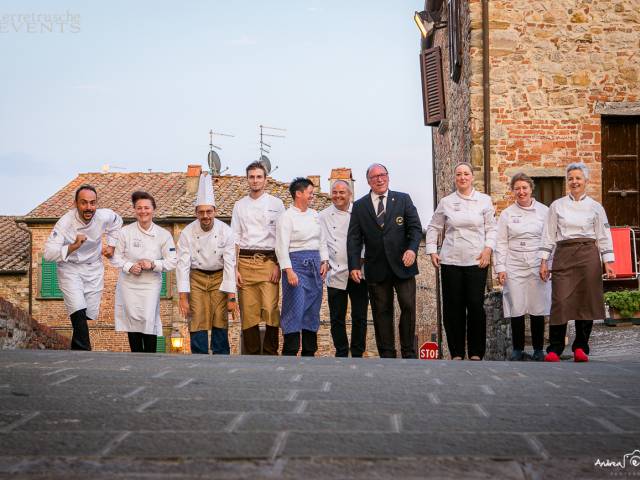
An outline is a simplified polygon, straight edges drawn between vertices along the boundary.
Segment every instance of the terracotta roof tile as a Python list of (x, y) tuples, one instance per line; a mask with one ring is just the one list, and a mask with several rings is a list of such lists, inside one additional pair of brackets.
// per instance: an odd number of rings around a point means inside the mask
[[(110, 208), (126, 218), (133, 218), (133, 209), (130, 202), (130, 194), (136, 190), (145, 190), (155, 197), (157, 205), (155, 219), (182, 218), (189, 219), (194, 217), (194, 209), (195, 193), (189, 194), (187, 190), (187, 176), (185, 172), (161, 172), (141, 173), (134, 172), (130, 173), (82, 173), (52, 196), (23, 217), (26, 221), (41, 219), (57, 219), (73, 207), (73, 197), (76, 189), (83, 184), (92, 184), (98, 192), (98, 203), (100, 207)], [(234, 203), (248, 193), (245, 176), (237, 176), (225, 175), (213, 178), (217, 209), (217, 217), (230, 218)], [(291, 200), (288, 190), (288, 183), (281, 182), (268, 178), (267, 191), (271, 194), (282, 199), (286, 206), (290, 206)], [(312, 209), (321, 210), (330, 205), (331, 201), (327, 193), (320, 193), (313, 196)]]
[(19, 229), (15, 221), (16, 217), (12, 216), (0, 216), (0, 273), (20, 273), (28, 271), (29, 244), (29, 235), (26, 231)]

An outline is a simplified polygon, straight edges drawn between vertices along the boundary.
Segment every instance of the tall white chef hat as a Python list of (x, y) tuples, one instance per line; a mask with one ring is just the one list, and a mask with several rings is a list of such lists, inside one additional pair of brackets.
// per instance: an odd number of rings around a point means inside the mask
[(195, 205), (196, 207), (202, 205), (211, 205), (215, 207), (215, 200), (212, 182), (211, 178), (207, 172), (203, 172), (200, 176), (199, 183)]

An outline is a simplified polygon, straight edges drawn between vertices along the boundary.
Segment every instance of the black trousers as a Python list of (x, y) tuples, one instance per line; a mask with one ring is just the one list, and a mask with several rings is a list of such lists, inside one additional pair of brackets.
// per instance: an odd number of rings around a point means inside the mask
[(157, 345), (157, 336), (155, 335), (146, 334), (139, 332), (128, 332), (128, 338), (131, 352), (150, 353), (155, 353)]
[[(524, 350), (525, 346), (525, 316), (511, 317), (512, 338), (513, 350)], [(538, 316), (530, 315), (530, 325), (533, 350), (542, 350), (544, 342), (544, 316)]]
[[(592, 320), (576, 320), (575, 325), (576, 335), (571, 348), (574, 353), (576, 349), (581, 348), (588, 355), (590, 351), (588, 342), (592, 330), (593, 322)], [(565, 347), (565, 340), (567, 328), (567, 324), (562, 325), (550, 325), (549, 332), (549, 340), (550, 344), (547, 348), (547, 353), (554, 352), (559, 356), (561, 355)]]
[(244, 348), (244, 354), (249, 355), (278, 355), (279, 337), (279, 328), (277, 327), (266, 325), (264, 339), (261, 341), (260, 328), (259, 324), (242, 331), (243, 344)]
[(88, 324), (87, 323), (86, 309), (81, 309), (71, 314), (70, 317), (73, 329), (71, 344), (71, 350), (82, 350), (89, 351), (92, 349), (90, 340)]
[(302, 349), (301, 356), (306, 357), (313, 357), (317, 349), (317, 332), (303, 329), (301, 332), (294, 332), (284, 335), (282, 354), (284, 356), (296, 356), (300, 348), (301, 340), (302, 338)]
[[(350, 349), (352, 357), (361, 357), (366, 349), (368, 293), (366, 283), (363, 279), (359, 284), (349, 278), (346, 290), (327, 287), (328, 304), (330, 313), (331, 334), (336, 352), (336, 357), (347, 357)], [(349, 343), (346, 330), (346, 317), (348, 300), (351, 300), (351, 347)]]
[(465, 357), (465, 338), (469, 357), (476, 356), (483, 358), (486, 347), (486, 317), (484, 309), (484, 297), (487, 275), (487, 268), (481, 268), (477, 266), (463, 266), (441, 265), (443, 308), (443, 322), (446, 333), (448, 346), (451, 357)]
[(383, 282), (368, 282), (369, 295), (371, 303), (377, 348), (380, 358), (396, 358), (394, 326), (394, 290), (395, 290), (400, 308), (399, 333), (402, 358), (416, 358), (415, 335), (416, 311), (416, 285), (415, 276), (408, 279), (400, 279), (391, 273)]

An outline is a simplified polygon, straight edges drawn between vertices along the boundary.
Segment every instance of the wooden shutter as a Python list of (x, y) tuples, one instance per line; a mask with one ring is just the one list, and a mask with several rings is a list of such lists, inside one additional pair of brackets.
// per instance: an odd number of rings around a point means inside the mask
[(437, 126), (446, 117), (444, 97), (444, 89), (442, 71), (442, 59), (440, 46), (424, 50), (420, 53), (420, 62), (422, 82), (424, 120), (425, 126)]
[(160, 293), (160, 297), (162, 298), (166, 298), (167, 296), (167, 272), (163, 271), (162, 274), (162, 284)]
[(43, 257), (41, 265), (41, 285), (40, 296), (46, 298), (62, 298), (62, 293), (59, 287), (57, 277), (57, 263), (46, 261)]

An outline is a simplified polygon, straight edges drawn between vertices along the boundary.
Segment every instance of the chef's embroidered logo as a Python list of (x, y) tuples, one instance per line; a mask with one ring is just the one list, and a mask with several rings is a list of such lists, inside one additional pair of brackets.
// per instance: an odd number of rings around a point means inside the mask
[(138, 240), (134, 240), (133, 245), (134, 248), (140, 248), (142, 246), (140, 241)]
[(398, 226), (399, 225), (403, 225), (404, 221), (404, 218), (401, 216), (397, 216), (395, 220)]

